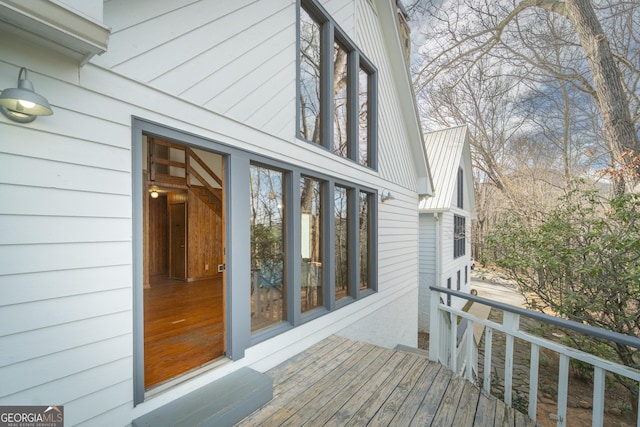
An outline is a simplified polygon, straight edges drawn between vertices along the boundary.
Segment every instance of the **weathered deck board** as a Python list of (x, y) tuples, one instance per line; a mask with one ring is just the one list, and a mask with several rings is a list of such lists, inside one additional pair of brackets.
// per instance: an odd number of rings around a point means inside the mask
[(500, 426), (534, 426), (533, 422), (526, 416), (514, 410), (439, 364), (428, 361), (424, 356), (402, 351), (387, 349), (360, 342), (332, 336), (267, 372), (274, 380), (274, 399), (236, 425), (239, 426), (351, 426), (475, 426), (479, 427)]

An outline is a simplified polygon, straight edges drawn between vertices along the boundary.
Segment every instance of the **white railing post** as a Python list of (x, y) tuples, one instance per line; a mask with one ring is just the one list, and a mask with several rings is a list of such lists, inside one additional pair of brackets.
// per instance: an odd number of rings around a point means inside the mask
[(559, 354), (559, 376), (558, 385), (557, 408), (557, 426), (562, 427), (566, 426), (566, 419), (568, 392), (568, 383), (569, 363), (570, 357), (564, 354)]
[(474, 322), (471, 320), (467, 320), (466, 337), (466, 345), (465, 366), (466, 364), (465, 378), (469, 381), (473, 381), (473, 375), (474, 367), (474, 355), (473, 351), (474, 347)]
[(458, 353), (457, 348), (457, 321), (458, 317), (452, 313), (450, 313), (451, 320), (450, 325), (449, 333), (450, 345), (450, 370), (457, 374), (457, 357)]
[(429, 338), (429, 360), (439, 362), (438, 357), (440, 346), (440, 328), (439, 323), (440, 315), (439, 310), (440, 292), (431, 289), (430, 296), (430, 315)]
[(592, 427), (599, 427), (603, 425), (604, 421), (604, 403), (605, 381), (605, 370), (599, 367), (594, 367), (593, 397), (592, 422)]
[(490, 394), (491, 390), (491, 380), (492, 358), (491, 351), (492, 353), (492, 340), (493, 328), (486, 326), (485, 330), (484, 367), (484, 376), (483, 389)]
[(511, 406), (512, 402), (513, 356), (514, 346), (514, 337), (513, 333), (519, 329), (519, 315), (508, 312), (503, 312), (503, 325), (506, 330), (505, 363), (504, 372), (504, 400), (507, 405)]
[(529, 401), (528, 414), (532, 421), (536, 421), (537, 405), (538, 383), (539, 357), (539, 346), (531, 342), (530, 368), (529, 385)]

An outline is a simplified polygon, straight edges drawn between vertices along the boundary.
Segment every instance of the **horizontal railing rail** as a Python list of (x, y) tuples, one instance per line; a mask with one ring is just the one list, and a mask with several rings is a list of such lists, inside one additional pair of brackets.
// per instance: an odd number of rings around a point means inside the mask
[[(572, 358), (594, 366), (594, 375), (592, 421), (592, 426), (602, 426), (604, 422), (604, 397), (606, 372), (611, 372), (628, 378), (640, 384), (640, 371), (635, 369), (547, 339), (533, 335), (519, 329), (520, 315), (547, 324), (569, 329), (588, 336), (604, 339), (636, 349), (640, 349), (640, 338), (635, 337), (583, 324), (457, 291), (431, 285), (430, 328), (429, 349), (446, 349), (455, 353), (458, 344), (466, 346), (467, 357), (465, 375), (467, 379), (472, 380), (471, 372), (478, 369), (468, 369), (471, 365), (479, 362), (471, 359), (474, 353), (470, 350), (475, 344), (472, 333), (467, 334), (465, 342), (458, 343), (456, 327), (444, 332), (440, 321), (445, 316), (451, 316), (449, 325), (456, 325), (458, 317), (469, 321), (468, 330), (473, 330), (474, 323), (485, 325), (485, 340), (483, 389), (489, 393), (491, 389), (491, 359), (493, 330), (505, 333), (506, 337), (505, 346), (504, 399), (507, 404), (512, 405), (514, 339), (517, 338), (530, 343), (529, 398), (528, 415), (532, 420), (536, 420), (537, 404), (539, 352), (541, 348), (546, 348), (559, 354), (559, 371), (557, 405), (557, 426), (565, 426), (567, 412), (569, 363)], [(486, 305), (503, 311), (503, 323), (499, 324), (493, 321), (480, 318), (442, 303), (441, 293)], [(443, 355), (441, 351), (430, 351), (429, 356), (431, 360), (447, 365), (456, 372), (456, 358), (449, 355)], [(640, 416), (635, 423), (640, 427)]]

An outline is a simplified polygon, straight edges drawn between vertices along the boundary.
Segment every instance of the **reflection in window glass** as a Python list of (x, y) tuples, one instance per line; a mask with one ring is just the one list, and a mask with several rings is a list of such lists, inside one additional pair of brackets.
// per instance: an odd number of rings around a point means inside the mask
[(348, 190), (343, 187), (336, 186), (334, 193), (334, 210), (335, 232), (335, 299), (339, 300), (350, 295), (349, 289), (348, 276), (349, 271), (348, 264), (348, 252), (349, 248), (348, 241)]
[(300, 137), (306, 140), (321, 144), (320, 125), (320, 33), (320, 25), (314, 20), (310, 16), (302, 7), (300, 10), (300, 50), (299, 54), (300, 58), (300, 112), (299, 116), (300, 124)]
[(334, 140), (333, 149), (334, 153), (347, 158), (349, 154), (348, 145), (348, 121), (347, 114), (348, 108), (347, 61), (348, 55), (346, 50), (338, 43), (334, 43), (334, 104)]
[(284, 240), (285, 236), (284, 223), (284, 199), (283, 194), (284, 176), (282, 172), (260, 166), (252, 165), (250, 169), (250, 238), (252, 278), (251, 301), (251, 331), (255, 332), (286, 320), (286, 279), (284, 275)]
[(321, 185), (319, 181), (306, 177), (301, 177), (300, 183), (301, 197), (301, 307), (302, 313), (323, 306), (323, 267), (321, 234), (322, 230), (321, 212), (322, 206)]
[(366, 166), (370, 166), (368, 150), (369, 142), (369, 135), (368, 131), (369, 125), (369, 110), (368, 106), (369, 98), (368, 94), (369, 74), (360, 67), (358, 79), (359, 81), (359, 98), (358, 139), (358, 159), (360, 164)]
[(369, 246), (370, 242), (369, 235), (369, 224), (370, 220), (369, 209), (369, 205), (370, 195), (364, 192), (360, 192), (359, 205), (359, 233), (360, 255), (360, 290), (365, 290), (370, 287), (368, 274), (369, 270), (368, 259), (369, 261)]

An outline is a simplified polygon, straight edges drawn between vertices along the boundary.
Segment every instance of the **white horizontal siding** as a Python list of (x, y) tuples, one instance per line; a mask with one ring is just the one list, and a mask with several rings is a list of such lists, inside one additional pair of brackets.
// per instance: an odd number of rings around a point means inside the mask
[[(24, 303), (2, 307), (2, 314), (5, 320), (15, 319), (11, 322), (6, 322), (0, 326), (0, 335), (10, 335), (52, 326), (65, 324), (80, 320), (102, 316), (106, 316), (130, 310), (132, 305), (130, 288), (123, 288), (96, 293), (92, 293), (61, 298)], [(92, 340), (91, 336), (87, 334), (86, 339)]]
[[(111, 339), (95, 342), (68, 350), (50, 354), (45, 357), (14, 364), (0, 368), (0, 376), (4, 379), (0, 385), (0, 396), (2, 397), (45, 384), (49, 382), (59, 380), (75, 374), (85, 372), (85, 381), (89, 378), (87, 371), (114, 361), (131, 357), (131, 338), (129, 334)], [(56, 396), (55, 402), (59, 401)]]
[[(73, 414), (68, 421), (73, 425), (97, 426), (104, 425), (128, 425), (131, 421), (131, 407), (129, 402), (132, 398), (133, 388), (131, 381), (128, 380), (120, 382), (114, 382), (109, 386), (84, 395), (80, 398), (70, 402), (65, 405), (65, 420), (67, 411)], [(100, 405), (103, 401), (112, 402), (118, 405), (113, 408), (118, 408), (124, 405), (128, 406), (128, 412), (116, 411), (109, 407)]]
[[(131, 401), (132, 352), (131, 241), (131, 114), (118, 99), (98, 95), (96, 91), (79, 86), (85, 74), (53, 53), (30, 45), (4, 32), (0, 66), (0, 87), (15, 85), (13, 78), (20, 66), (26, 66), (37, 91), (47, 97), (53, 105), (54, 116), (40, 118), (27, 126), (0, 119), (0, 228), (0, 376), (0, 404), (65, 404), (67, 424), (74, 426), (78, 420), (72, 402), (82, 396), (95, 395), (117, 382), (127, 384), (128, 391), (112, 401), (103, 400), (100, 406), (107, 410)], [(5, 76), (12, 76), (10, 81), (4, 81)]]
[[(66, 316), (65, 323), (60, 323), (60, 319), (54, 324), (56, 320), (52, 319), (51, 326), (31, 323), (27, 328), (36, 326), (38, 329), (26, 330), (15, 328), (3, 340), (3, 345), (0, 349), (0, 367), (4, 367), (12, 364), (46, 356), (51, 353), (55, 353), (84, 345), (89, 338), (96, 341), (101, 341), (132, 333), (132, 328), (130, 314), (125, 307), (111, 307), (110, 310), (104, 309), (105, 312), (121, 309), (113, 313), (96, 317), (82, 318), (75, 316)], [(35, 348), (29, 344), (34, 342), (40, 344)], [(86, 301), (78, 299), (72, 301)], [(72, 318), (71, 322), (67, 321)]]
[(48, 271), (33, 273), (25, 273), (13, 275), (0, 275), (0, 291), (2, 298), (0, 309), (4, 312), (3, 306), (39, 301), (51, 300), (70, 296), (103, 292), (115, 289), (125, 288), (131, 284), (131, 264), (111, 266), (66, 270)]
[(77, 269), (111, 266), (130, 265), (132, 252), (130, 240), (123, 242), (93, 242), (62, 244), (30, 245), (10, 245), (0, 246), (0, 257), (5, 265), (2, 270), (2, 274), (19, 274), (58, 270)]
[(333, 0), (325, 0), (320, 2), (339, 27), (344, 31), (352, 38), (354, 37), (356, 17), (355, 18), (356, 10), (355, 1)]
[[(72, 219), (65, 217), (36, 215), (29, 216), (19, 215), (3, 215), (1, 221), (4, 227), (0, 241), (2, 245), (14, 244), (13, 245), (68, 243), (86, 242), (131, 241), (131, 231), (126, 229), (130, 224), (130, 219), (123, 218), (76, 217)], [(30, 233), (25, 233), (24, 230), (30, 230)]]
[(101, 169), (94, 166), (76, 165), (41, 159), (28, 158), (11, 154), (0, 154), (0, 162), (3, 166), (0, 170), (0, 183), (39, 187), (48, 187), (60, 189), (70, 189), (76, 191), (87, 191), (103, 193), (111, 193), (120, 189), (126, 190), (123, 194), (130, 194), (130, 190), (126, 187), (130, 184), (130, 173), (121, 171), (115, 171), (107, 169)]
[(407, 188), (416, 189), (416, 171), (410, 148), (411, 142), (406, 131), (406, 127), (411, 125), (402, 114), (401, 102), (414, 102), (400, 99), (393, 79), (389, 59), (381, 33), (380, 25), (371, 3), (365, 0), (358, 0), (357, 30), (357, 42), (359, 47), (378, 70), (378, 152), (379, 170), (382, 176)]
[(295, 112), (296, 14), (295, 3), (287, 0), (273, 0), (221, 2), (213, 0), (174, 3), (166, 1), (143, 2), (148, 9), (137, 7), (131, 17), (128, 2), (114, 1), (105, 3), (105, 22), (114, 27), (108, 52), (95, 59), (94, 63), (107, 67), (130, 78), (242, 122), (268, 133), (291, 140), (295, 133)]

